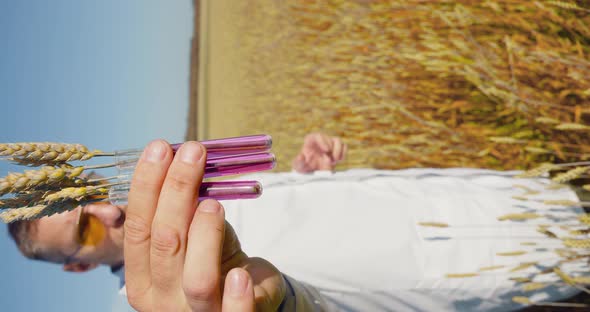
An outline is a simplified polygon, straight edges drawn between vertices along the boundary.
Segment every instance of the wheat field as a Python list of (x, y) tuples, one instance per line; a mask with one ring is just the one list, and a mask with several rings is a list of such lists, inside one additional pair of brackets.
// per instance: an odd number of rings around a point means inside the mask
[(339, 1), (290, 0), (286, 1), (257, 0), (223, 5), (224, 1), (215, 2), (211, 19), (219, 20), (220, 24), (209, 42), (221, 46), (211, 52), (210, 80), (207, 89), (212, 95), (206, 101), (211, 110), (225, 106), (217, 126), (231, 129), (230, 134), (270, 133), (275, 139), (276, 152), (279, 156), (279, 170), (287, 170), (305, 134), (316, 130), (343, 137), (350, 148), (349, 157), (341, 168), (370, 167), (391, 169), (413, 167), (474, 167), (500, 169), (525, 169), (546, 162), (568, 162), (588, 159), (590, 155), (589, 134), (590, 92), (590, 6), (581, 1), (393, 1), (373, 0)]
[[(348, 158), (337, 169), (364, 167), (391, 169), (415, 167), (472, 167), (505, 170), (528, 169), (522, 177), (551, 174), (554, 188), (576, 185), (581, 202), (547, 202), (546, 205), (583, 206), (588, 205), (590, 142), (590, 5), (587, 1), (445, 0), (353, 0), (266, 0), (242, 1), (219, 0), (200, 4), (208, 22), (198, 35), (209, 37), (201, 48), (199, 105), (204, 105), (204, 138), (265, 133), (273, 136), (279, 171), (288, 171), (306, 133), (318, 131), (341, 137), (349, 146)], [(587, 214), (582, 214), (577, 224), (583, 231), (572, 230), (570, 234), (578, 239), (559, 238), (546, 228), (538, 229), (550, 239), (561, 240), (565, 247), (586, 250)], [(530, 311), (555, 311), (559, 309), (550, 303), (535, 303), (524, 297), (514, 297), (515, 302), (538, 305)], [(497, 216), (505, 222), (522, 221), (547, 217), (532, 213)], [(525, 292), (539, 290), (548, 285), (515, 279)], [(556, 267), (553, 273), (572, 285), (588, 285), (588, 280), (574, 280)], [(511, 268), (487, 267), (480, 271), (504, 269), (519, 271), (534, 264), (527, 263)], [(433, 220), (420, 225), (444, 229), (450, 225)], [(566, 311), (570, 302), (589, 302), (587, 296), (582, 295), (561, 305)], [(448, 278), (469, 278), (480, 273), (468, 272), (461, 274), (449, 274)], [(582, 255), (559, 254), (566, 261)], [(516, 254), (509, 253), (496, 256), (512, 258)]]

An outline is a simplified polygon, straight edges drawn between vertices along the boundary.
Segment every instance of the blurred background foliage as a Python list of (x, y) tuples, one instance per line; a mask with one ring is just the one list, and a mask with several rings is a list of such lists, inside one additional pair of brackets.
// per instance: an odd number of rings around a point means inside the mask
[[(316, 130), (343, 137), (350, 148), (347, 161), (340, 168), (371, 167), (391, 169), (413, 167), (474, 167), (500, 169), (525, 169), (544, 162), (570, 162), (590, 159), (590, 81), (590, 4), (585, 1), (522, 1), (500, 0), (475, 1), (465, 0), (452, 1), (332, 0), (257, 0), (232, 3), (223, 13), (237, 31), (231, 46), (235, 61), (230, 62), (239, 85), (239, 103), (234, 108), (239, 117), (234, 134), (269, 133), (275, 138), (275, 151), (279, 156), (279, 170), (288, 170), (305, 134)], [(234, 89), (225, 82), (220, 88)]]

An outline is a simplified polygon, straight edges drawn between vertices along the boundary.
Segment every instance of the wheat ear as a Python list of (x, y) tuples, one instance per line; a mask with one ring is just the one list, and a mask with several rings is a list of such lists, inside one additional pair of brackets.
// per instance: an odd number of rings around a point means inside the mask
[(446, 223), (438, 222), (420, 222), (418, 224), (421, 226), (428, 227), (432, 227), (445, 228), (450, 226)]
[(564, 173), (561, 173), (555, 176), (552, 180), (553, 182), (560, 183), (564, 183), (575, 179), (579, 177), (590, 169), (590, 167), (578, 167), (573, 169), (572, 169)]
[(0, 156), (24, 164), (36, 164), (43, 163), (50, 164), (81, 160), (82, 161), (87, 160), (95, 156), (112, 156), (112, 154), (102, 152), (98, 150), (91, 151), (85, 146), (80, 144), (50, 143), (22, 142), (24, 143), (6, 143), (0, 144)]
[(590, 294), (590, 290), (578, 284), (575, 279), (564, 272), (559, 268), (557, 267), (552, 271), (558, 276), (567, 284), (576, 288), (583, 291), (584, 292)]
[(546, 283), (534, 282), (530, 282), (523, 285), (522, 286), (522, 290), (526, 292), (539, 290), (545, 288), (551, 284)]
[(524, 172), (516, 176), (518, 178), (531, 178), (538, 177), (553, 170), (560, 168), (560, 166), (553, 164), (546, 163), (530, 170)]
[(29, 207), (10, 208), (8, 209), (0, 210), (0, 219), (6, 223), (9, 223), (20, 220), (28, 220), (37, 219), (45, 216), (49, 216), (58, 213), (60, 213), (71, 210), (75, 208), (80, 205), (82, 205), (93, 201), (87, 201), (81, 202), (73, 200), (67, 200), (46, 205), (42, 204)]
[(512, 301), (518, 303), (526, 305), (543, 306), (558, 307), (562, 307), (583, 308), (588, 307), (588, 305), (586, 304), (572, 303), (567, 303), (537, 302), (532, 302), (528, 297), (520, 296), (514, 296), (513, 298), (512, 296)]
[(12, 173), (3, 178), (0, 179), (0, 196), (4, 195), (10, 192), (19, 192), (59, 182), (65, 179), (73, 179), (79, 177), (85, 168), (83, 167), (66, 167), (68, 166), (54, 167), (46, 166), (37, 170), (28, 170), (23, 173)]
[(43, 198), (44, 202), (49, 204), (57, 202), (71, 200), (75, 200), (79, 201), (91, 196), (105, 194), (109, 193), (109, 187), (115, 184), (110, 184), (108, 185), (90, 186), (74, 187), (70, 187), (64, 188), (56, 192), (48, 194)]
[(520, 221), (525, 220), (534, 219), (542, 217), (541, 215), (534, 213), (510, 213), (512, 214), (508, 214), (498, 217), (497, 220), (502, 221), (509, 220), (516, 221)]
[(15, 208), (9, 208), (0, 210), (0, 219), (6, 223), (9, 223), (20, 220), (31, 220), (71, 210), (81, 205), (84, 205), (95, 202), (103, 201), (103, 198), (94, 198), (90, 197), (79, 201), (78, 200), (66, 199), (46, 204), (41, 204), (30, 206)]
[(33, 219), (40, 215), (47, 206), (48, 205), (36, 205), (38, 206), (29, 207), (13, 208), (5, 209), (0, 211), (0, 217), (5, 223), (9, 223), (20, 220), (26, 220)]
[(590, 128), (590, 127), (587, 126), (582, 124), (574, 123), (563, 123), (558, 125), (554, 128), (557, 130), (568, 131), (576, 131), (589, 130)]
[(563, 243), (566, 247), (575, 248), (586, 249), (590, 248), (590, 239), (579, 239), (565, 238), (564, 240), (563, 238)]

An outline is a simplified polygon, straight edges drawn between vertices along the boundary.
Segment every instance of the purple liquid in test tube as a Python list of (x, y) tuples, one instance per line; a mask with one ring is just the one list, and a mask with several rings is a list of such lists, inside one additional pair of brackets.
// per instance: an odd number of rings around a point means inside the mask
[[(213, 159), (235, 155), (268, 152), (272, 146), (272, 138), (268, 135), (253, 135), (247, 136), (219, 139), (201, 141), (200, 143), (207, 149), (207, 159)], [(183, 143), (178, 143), (176, 144), (172, 144), (173, 151), (176, 152)]]
[(273, 169), (276, 163), (275, 156), (271, 153), (259, 153), (255, 154), (249, 154), (219, 158), (207, 161), (205, 171), (205, 178), (216, 177), (221, 176), (242, 174), (268, 170)]
[[(273, 142), (269, 135), (254, 135), (250, 136), (201, 141), (207, 150), (207, 157), (204, 178), (251, 173), (273, 169), (276, 163), (275, 156), (269, 152)], [(258, 198), (262, 191), (262, 186), (256, 181), (225, 181), (221, 182), (203, 182), (199, 192), (199, 199), (213, 198), (220, 200)], [(126, 204), (129, 183), (138, 158), (143, 150), (126, 150), (118, 152), (117, 169), (122, 176), (119, 180), (127, 183), (111, 188), (109, 195), (111, 202), (118, 204)], [(172, 148), (175, 153), (183, 143), (172, 144)]]
[[(203, 182), (199, 190), (199, 200), (211, 199), (222, 200), (249, 199), (258, 198), (262, 193), (262, 187), (260, 183), (256, 181), (223, 181), (219, 182)], [(128, 193), (131, 185), (127, 183), (112, 187), (109, 192), (109, 200), (115, 205), (127, 205), (128, 201)]]
[(203, 182), (199, 192), (199, 200), (202, 200), (212, 198), (218, 200), (250, 199), (257, 198), (262, 194), (262, 187), (258, 181), (225, 181), (223, 182)]

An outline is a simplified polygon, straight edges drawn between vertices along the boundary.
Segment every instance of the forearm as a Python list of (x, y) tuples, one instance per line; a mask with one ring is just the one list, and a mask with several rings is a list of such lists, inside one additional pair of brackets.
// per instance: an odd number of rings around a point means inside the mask
[(287, 290), (283, 301), (279, 309), (280, 312), (296, 312), (319, 311), (331, 311), (327, 302), (319, 292), (313, 286), (296, 280), (284, 274), (283, 275), (287, 285)]

